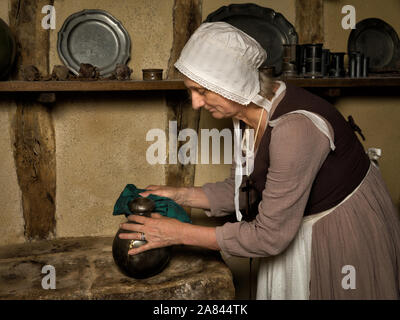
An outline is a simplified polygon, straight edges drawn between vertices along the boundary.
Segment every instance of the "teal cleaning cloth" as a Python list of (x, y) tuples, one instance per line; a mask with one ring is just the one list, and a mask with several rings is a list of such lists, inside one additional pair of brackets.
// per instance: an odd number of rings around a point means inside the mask
[[(154, 212), (160, 213), (161, 215), (177, 219), (183, 222), (192, 223), (188, 215), (184, 209), (178, 204), (170, 198), (150, 194), (147, 198), (152, 199), (155, 203), (155, 207)], [(128, 205), (129, 202), (137, 198), (141, 198), (140, 193), (146, 191), (146, 189), (138, 189), (134, 184), (128, 184), (122, 192), (114, 206), (113, 215), (118, 215), (125, 214), (125, 216), (130, 215), (130, 211)]]

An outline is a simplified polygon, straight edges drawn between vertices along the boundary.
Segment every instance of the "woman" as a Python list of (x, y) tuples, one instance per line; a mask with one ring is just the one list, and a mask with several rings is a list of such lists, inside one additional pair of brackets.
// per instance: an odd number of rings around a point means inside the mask
[[(176, 188), (164, 186), (148, 186), (142, 197), (151, 194), (169, 197), (181, 205), (205, 209), (208, 216), (220, 216), (235, 213), (238, 221), (214, 228), (187, 224), (155, 214), (150, 218), (131, 216), (128, 218), (141, 224), (123, 224), (122, 228), (140, 233), (121, 234), (121, 238), (140, 239), (143, 233), (148, 243), (140, 248), (131, 250), (132, 255), (153, 248), (178, 244), (194, 245), (221, 251), (228, 255), (260, 258), (257, 292), (257, 299), (399, 299), (400, 223), (377, 166), (372, 165), (350, 126), (333, 106), (302, 89), (280, 82), (272, 82), (258, 73), (258, 69), (268, 55), (254, 39), (225, 22), (203, 23), (189, 40), (175, 65), (185, 76), (184, 83), (190, 92), (194, 109), (206, 108), (216, 119), (233, 118), (236, 150), (241, 147), (243, 153), (236, 152), (231, 177), (222, 182), (208, 184), (194, 188)], [(243, 139), (238, 135), (244, 127), (255, 130), (253, 142), (245, 132)]]

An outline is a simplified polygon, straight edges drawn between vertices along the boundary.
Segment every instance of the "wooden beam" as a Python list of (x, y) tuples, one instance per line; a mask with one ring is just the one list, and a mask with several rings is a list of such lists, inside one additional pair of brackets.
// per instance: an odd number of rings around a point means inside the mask
[[(55, 135), (52, 117), (49, 109), (43, 105), (26, 98), (22, 95), (16, 99), (17, 109), (15, 118), (11, 124), (14, 140), (14, 156), (18, 181), (22, 194), (22, 205), (25, 224), (25, 236), (27, 240), (38, 239), (45, 239), (55, 233), (56, 161), (55, 152)], [(41, 21), (44, 16), (41, 12), (41, 8), (45, 5), (52, 4), (50, 0), (11, 0), (11, 9), (9, 13), (10, 27), (16, 37), (18, 45), (18, 52), (16, 68), (11, 77), (16, 80), (22, 80), (21, 67), (28, 65), (35, 65), (43, 75), (47, 75), (49, 71), (49, 31), (42, 28)]]
[[(183, 78), (175, 68), (174, 64), (178, 58), (181, 51), (193, 32), (196, 30), (201, 23), (202, 15), (202, 0), (175, 0), (173, 12), (173, 42), (168, 67), (168, 79), (172, 79)], [(177, 128), (178, 132), (183, 129), (189, 128), (198, 131), (199, 126), (200, 112), (192, 109), (190, 101), (186, 92), (168, 92), (166, 98), (169, 109), (168, 114), (168, 119), (167, 128), (170, 121), (177, 121)], [(167, 171), (166, 181), (168, 185), (175, 186), (194, 186), (195, 164), (181, 165), (178, 160), (178, 164), (168, 164)], [(178, 142), (177, 147), (179, 151), (179, 147), (186, 142)], [(184, 208), (189, 212), (190, 208)]]
[(177, 79), (182, 78), (181, 74), (175, 69), (174, 64), (179, 57), (181, 51), (193, 32), (198, 28), (202, 21), (202, 0), (175, 0), (173, 11), (173, 43), (168, 64), (167, 79)]
[(323, 0), (296, 0), (296, 30), (298, 34), (299, 38), (299, 44), (314, 43), (324, 43), (324, 11)]

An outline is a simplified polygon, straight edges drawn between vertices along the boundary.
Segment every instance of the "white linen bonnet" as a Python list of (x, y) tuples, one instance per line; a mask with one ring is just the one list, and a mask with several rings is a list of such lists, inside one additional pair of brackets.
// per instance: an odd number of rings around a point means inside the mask
[(258, 94), (260, 90), (259, 73), (258, 69), (267, 58), (267, 53), (256, 40), (237, 28), (225, 22), (213, 22), (209, 23), (203, 23), (193, 34), (184, 47), (179, 58), (174, 66), (183, 74), (203, 87), (239, 104), (246, 105), (253, 102), (262, 107), (265, 107), (266, 99)]

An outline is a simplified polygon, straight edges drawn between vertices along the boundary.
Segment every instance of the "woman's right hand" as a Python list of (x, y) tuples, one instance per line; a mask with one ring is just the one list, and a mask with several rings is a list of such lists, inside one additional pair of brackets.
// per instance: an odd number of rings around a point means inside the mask
[(166, 186), (154, 185), (150, 185), (145, 188), (147, 190), (139, 194), (143, 197), (147, 197), (148, 195), (153, 194), (155, 195), (169, 198), (175, 201), (177, 201), (178, 197), (178, 192), (179, 188), (175, 187)]
[(145, 188), (147, 190), (139, 194), (140, 196), (145, 197), (149, 196), (151, 193), (158, 196), (170, 198), (178, 204), (185, 207), (191, 207), (205, 209), (210, 210), (210, 205), (208, 199), (201, 187), (177, 187), (154, 185), (150, 185)]

